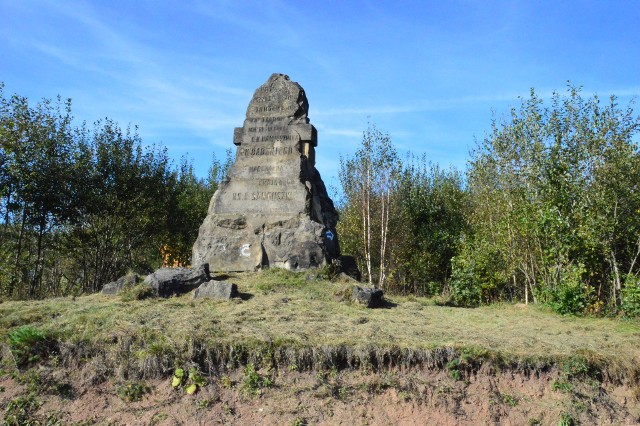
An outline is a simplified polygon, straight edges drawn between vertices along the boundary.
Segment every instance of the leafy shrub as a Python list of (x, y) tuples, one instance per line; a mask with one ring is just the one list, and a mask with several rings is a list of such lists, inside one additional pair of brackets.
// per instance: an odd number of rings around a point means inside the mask
[(474, 278), (474, 273), (472, 263), (465, 259), (456, 256), (452, 261), (452, 276), (450, 286), (450, 305), (462, 307), (476, 307), (480, 304), (481, 298), (480, 289), (476, 284)]
[(630, 317), (636, 317), (640, 316), (640, 278), (633, 276), (628, 276), (625, 282), (625, 286), (622, 290), (622, 298), (621, 311), (623, 315)]
[(582, 276), (585, 271), (583, 266), (570, 265), (566, 267), (562, 274), (560, 281), (556, 289), (549, 291), (548, 304), (554, 311), (562, 315), (576, 315), (583, 314), (591, 304), (593, 289), (582, 282)]
[(44, 331), (29, 325), (25, 325), (10, 332), (8, 338), (9, 342), (9, 346), (13, 354), (17, 364), (20, 367), (43, 360), (57, 351), (58, 347), (56, 337), (53, 333)]
[(460, 360), (459, 358), (455, 358), (447, 363), (446, 368), (449, 370), (451, 378), (457, 381), (461, 379), (462, 377), (461, 371), (459, 369), (460, 364)]
[(518, 399), (512, 395), (504, 394), (503, 396), (502, 394), (502, 399), (503, 403), (511, 407), (514, 407), (518, 405)]
[(581, 356), (571, 356), (561, 364), (561, 372), (565, 375), (571, 379), (580, 378), (590, 375), (591, 369), (587, 360), (587, 359)]
[(187, 374), (182, 368), (177, 368), (174, 373), (172, 381), (172, 385), (175, 390), (182, 386), (185, 386), (185, 392), (190, 395), (194, 394), (198, 389), (202, 387), (207, 385), (207, 384), (204, 378), (195, 368), (191, 368)]
[(573, 390), (573, 385), (565, 379), (561, 378), (553, 382), (552, 386), (552, 390), (554, 391), (558, 391), (560, 392), (570, 394)]
[(253, 364), (248, 364), (244, 371), (243, 390), (249, 394), (256, 396), (261, 394), (263, 388), (271, 387), (273, 383), (270, 379), (259, 374), (255, 369)]
[(136, 383), (130, 382), (118, 387), (117, 392), (118, 396), (125, 402), (133, 402), (140, 401), (145, 394), (150, 393), (151, 390), (150, 387), (143, 383)]

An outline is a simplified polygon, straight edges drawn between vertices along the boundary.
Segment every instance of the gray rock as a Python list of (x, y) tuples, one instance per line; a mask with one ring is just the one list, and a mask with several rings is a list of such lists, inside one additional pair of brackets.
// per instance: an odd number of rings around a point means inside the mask
[(141, 281), (141, 277), (138, 274), (132, 273), (123, 276), (119, 278), (115, 281), (105, 284), (102, 289), (102, 294), (115, 295), (121, 291), (125, 288), (134, 286)]
[(338, 279), (343, 281), (346, 282), (353, 283), (357, 283), (360, 282), (351, 276), (343, 272), (342, 272), (338, 275)]
[(176, 294), (183, 294), (197, 288), (202, 284), (211, 280), (207, 263), (197, 267), (191, 268), (160, 268), (145, 278), (144, 283), (152, 287), (160, 297), (167, 297)]
[(235, 129), (236, 158), (225, 179), (219, 186), (211, 201), (208, 214), (200, 228), (198, 237), (193, 247), (192, 264), (197, 265), (208, 263), (212, 271), (253, 271), (270, 265), (296, 271), (323, 266), (340, 255), (336, 226), (338, 215), (315, 166), (315, 148), (317, 144), (317, 130), (309, 123), (307, 98), (302, 87), (282, 74), (273, 74), (268, 81), (257, 89), (248, 107), (243, 127)]
[(237, 285), (226, 281), (219, 281), (211, 280), (199, 286), (193, 293), (193, 298), (208, 298), (228, 300), (239, 296)]
[(374, 308), (379, 307), (383, 305), (383, 291), (379, 289), (365, 287), (361, 287), (356, 285), (353, 289), (352, 298), (353, 301), (364, 305), (369, 308)]
[(361, 279), (361, 274), (358, 268), (356, 260), (353, 256), (349, 256), (343, 255), (340, 259), (341, 271), (355, 280), (359, 282)]

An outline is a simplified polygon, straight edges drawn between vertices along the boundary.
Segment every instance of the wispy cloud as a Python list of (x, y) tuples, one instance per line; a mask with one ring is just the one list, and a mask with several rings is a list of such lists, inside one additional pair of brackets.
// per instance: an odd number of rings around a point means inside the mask
[(321, 130), (324, 135), (342, 136), (351, 137), (362, 137), (362, 130), (345, 129), (341, 129), (329, 128), (322, 127)]
[[(358, 115), (362, 116), (371, 115), (386, 115), (449, 110), (455, 108), (467, 106), (475, 104), (491, 104), (509, 102), (517, 103), (519, 99), (529, 97), (529, 92), (516, 93), (516, 92), (434, 99), (426, 99), (413, 102), (403, 105), (389, 105), (375, 106), (331, 108), (327, 109), (320, 109), (313, 111), (313, 115), (322, 117), (352, 115)], [(603, 96), (608, 96), (613, 94), (619, 97), (635, 97), (640, 96), (640, 86), (622, 88), (584, 91), (581, 95), (589, 97), (596, 95)], [(561, 92), (561, 90), (542, 90), (535, 93), (543, 99), (551, 98), (554, 92)]]

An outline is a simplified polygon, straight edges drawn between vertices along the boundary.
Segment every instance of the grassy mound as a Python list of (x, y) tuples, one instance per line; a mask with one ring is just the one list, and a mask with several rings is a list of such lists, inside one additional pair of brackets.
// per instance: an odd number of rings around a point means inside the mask
[[(193, 299), (188, 295), (166, 299), (149, 298), (144, 289), (135, 287), (117, 296), (96, 295), (35, 301), (0, 303), (0, 343), (3, 349), (0, 370), (0, 424), (175, 424), (184, 415), (244, 423), (282, 423), (284, 418), (290, 424), (353, 422), (393, 423), (400, 417), (414, 418), (417, 425), (427, 416), (448, 424), (467, 418), (470, 424), (503, 420), (518, 424), (589, 420), (612, 424), (636, 421), (640, 399), (640, 324), (638, 320), (562, 317), (540, 306), (500, 305), (469, 309), (438, 306), (433, 300), (411, 297), (388, 297), (384, 308), (370, 310), (349, 300), (353, 282), (328, 281), (313, 275), (270, 270), (255, 274), (234, 274), (218, 277), (237, 284), (242, 297), (229, 301)], [(376, 410), (357, 411), (363, 400), (375, 404)]]
[(89, 363), (94, 364), (97, 375), (116, 376), (126, 378), (161, 378), (171, 374), (176, 367), (194, 365), (207, 375), (248, 364), (267, 365), (275, 369), (290, 368), (309, 370), (331, 367), (382, 368), (421, 366), (443, 368), (456, 359), (468, 370), (489, 363), (496, 367), (526, 371), (545, 370), (572, 359), (581, 359), (606, 380), (634, 382), (639, 379), (640, 325), (638, 321), (613, 319), (562, 317), (543, 307), (504, 305), (467, 309), (438, 306), (428, 299), (409, 297), (389, 297), (386, 308), (370, 310), (345, 300), (353, 284), (345, 282), (331, 282), (281, 270), (269, 270), (256, 274), (233, 274), (226, 279), (238, 284), (242, 298), (230, 301), (194, 300), (188, 295), (166, 299), (135, 299), (129, 295), (107, 296), (99, 294), (72, 299), (64, 298), (24, 302), (7, 302), (0, 304), (0, 338), (4, 343), (5, 362), (20, 367), (43, 360), (49, 354), (64, 365), (76, 367)]

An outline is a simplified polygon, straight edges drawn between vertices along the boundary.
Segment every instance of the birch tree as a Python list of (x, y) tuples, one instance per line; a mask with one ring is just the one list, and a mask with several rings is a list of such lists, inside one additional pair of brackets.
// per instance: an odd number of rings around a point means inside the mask
[(391, 202), (391, 196), (396, 187), (401, 166), (397, 152), (388, 134), (383, 133), (371, 124), (364, 133), (360, 147), (352, 158), (346, 159), (341, 158), (339, 176), (346, 204), (353, 214), (357, 211), (359, 219), (358, 231), (361, 236), (361, 244), (364, 267), (369, 284), (384, 288), (387, 278), (389, 258), (388, 254), (389, 226), (394, 207)]

